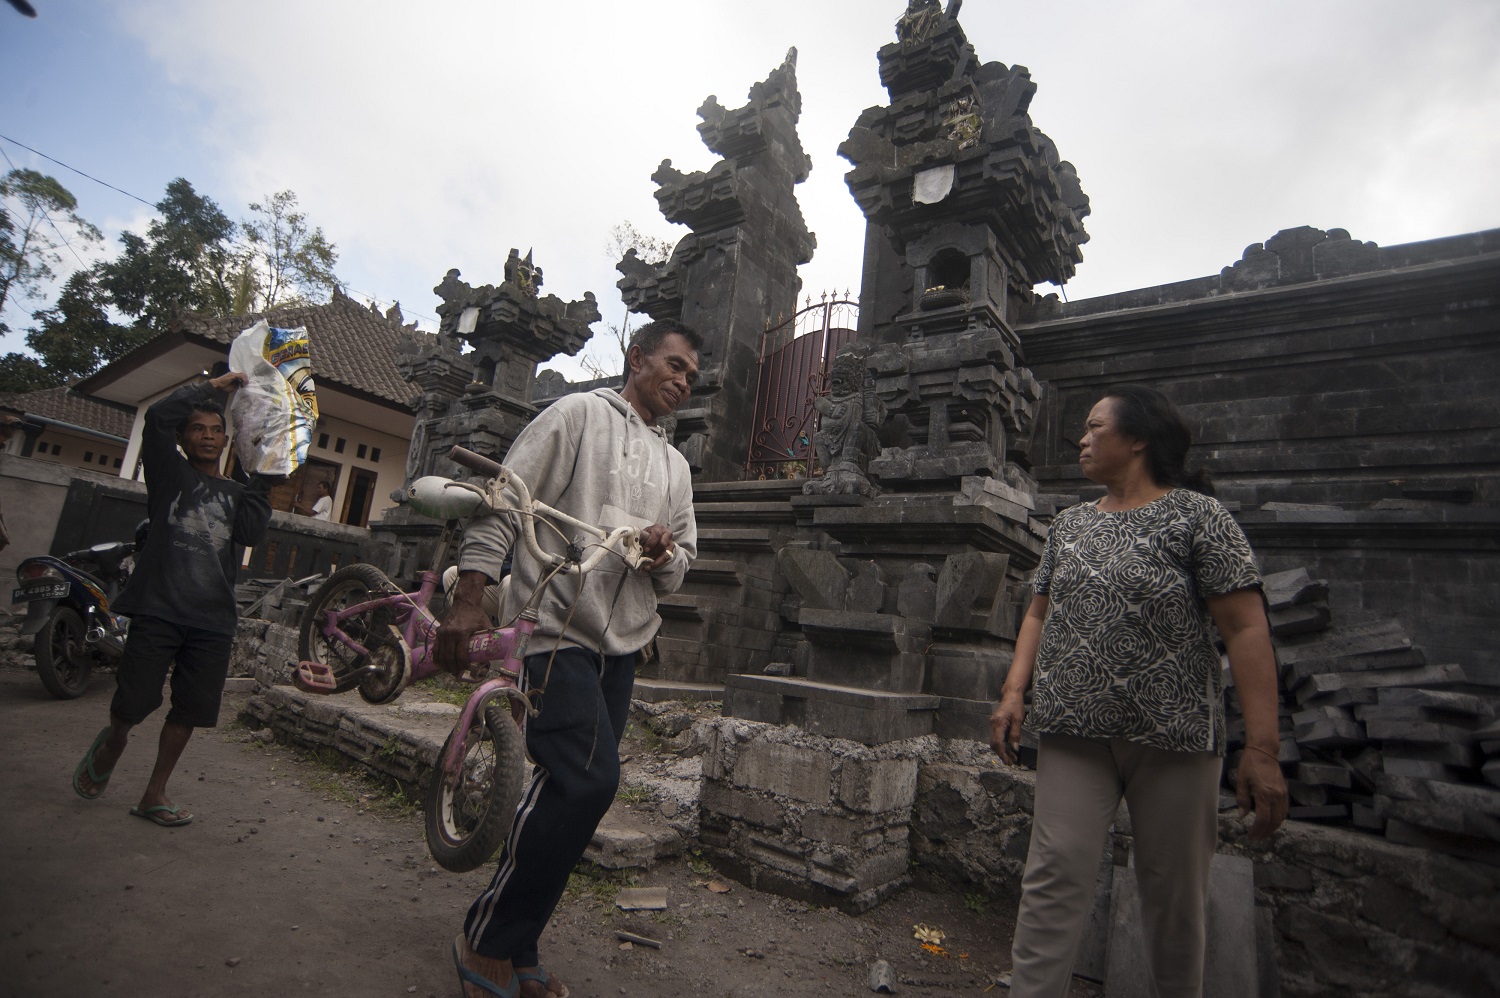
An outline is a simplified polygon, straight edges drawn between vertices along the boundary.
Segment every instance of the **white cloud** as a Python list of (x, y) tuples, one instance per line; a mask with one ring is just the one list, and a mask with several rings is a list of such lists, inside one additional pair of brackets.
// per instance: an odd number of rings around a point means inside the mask
[[(806, 291), (858, 289), (864, 222), (842, 182), (848, 166), (835, 151), (864, 106), (885, 102), (874, 53), (892, 34), (904, 0), (660, 0), (651, 4), (564, 0), (547, 3), (357, 0), (208, 4), (195, 0), (152, 0), (117, 9), (117, 25), (178, 89), (174, 108), (142, 108), (176, 120), (142, 122), (197, 150), (208, 174), (189, 178), (234, 214), (265, 193), (290, 187), (341, 251), (341, 272), (353, 287), (430, 316), (437, 302), (430, 290), (452, 266), (473, 283), (497, 281), (509, 247), (534, 248), (549, 291), (571, 299), (593, 290), (611, 322), (622, 313), (604, 246), (610, 225), (627, 218), (644, 231), (664, 232), (649, 177), (663, 157), (685, 170), (706, 168), (714, 159), (697, 138), (695, 109), (710, 93), (731, 108), (796, 45), (803, 107), (800, 135), (815, 167), (798, 195), (819, 249), (803, 273)], [(1419, 6), (1399, 0), (1266, 0), (1246, 8), (1177, 0), (1018, 5), (970, 0), (960, 17), (982, 60), (1028, 65), (1038, 88), (1031, 115), (1077, 168), (1094, 207), (1084, 262), (1068, 290), (1071, 299), (1211, 274), (1281, 228), (1309, 224), (1388, 244), (1500, 225), (1500, 198), (1492, 178), (1500, 142), (1500, 7), (1489, 0), (1439, 0)]]

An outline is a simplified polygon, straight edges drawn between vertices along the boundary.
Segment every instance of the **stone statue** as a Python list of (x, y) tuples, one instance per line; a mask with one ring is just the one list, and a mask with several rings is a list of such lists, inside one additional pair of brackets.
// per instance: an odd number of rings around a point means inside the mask
[(813, 400), (821, 419), (814, 441), (818, 459), (825, 471), (820, 478), (809, 479), (804, 485), (804, 494), (837, 494), (873, 496), (879, 491), (868, 480), (866, 470), (871, 459), (879, 453), (878, 429), (884, 421), (885, 407), (875, 394), (873, 380), (868, 378), (862, 354), (851, 352), (838, 355), (833, 361), (829, 393)]

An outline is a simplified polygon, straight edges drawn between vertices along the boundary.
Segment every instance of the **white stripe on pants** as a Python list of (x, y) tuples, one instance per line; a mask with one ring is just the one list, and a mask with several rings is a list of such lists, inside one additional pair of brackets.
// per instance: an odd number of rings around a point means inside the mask
[(1213, 753), (1172, 752), (1119, 739), (1093, 739), (1044, 733), (1040, 740), (1033, 825), (1012, 952), (1011, 998), (1063, 998), (1068, 991), (1075, 954), (1095, 891), (1096, 876), (1107, 831), (1123, 795), (1130, 812), (1144, 936), (1159, 998), (1199, 998), (1202, 989), (1205, 908), (1210, 866), (1217, 838), (1217, 795), (1223, 759)]

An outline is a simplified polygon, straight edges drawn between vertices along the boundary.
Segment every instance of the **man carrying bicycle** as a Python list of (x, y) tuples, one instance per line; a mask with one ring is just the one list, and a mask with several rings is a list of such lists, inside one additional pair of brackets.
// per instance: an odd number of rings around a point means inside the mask
[[(467, 996), (563, 998), (569, 990), (539, 966), (538, 941), (577, 863), (614, 798), (620, 775), (618, 745), (625, 728), (637, 657), (653, 640), (660, 624), (656, 594), (676, 591), (697, 551), (690, 468), (657, 422), (685, 403), (697, 378), (701, 336), (681, 322), (662, 318), (640, 328), (627, 350), (625, 386), (563, 397), (541, 413), (516, 439), (504, 463), (529, 485), (534, 498), (578, 519), (607, 527), (638, 526), (649, 565), (635, 570), (608, 558), (581, 579), (574, 573), (551, 578), (524, 545), (515, 545), (516, 524), (508, 516), (486, 515), (470, 520), (460, 552), (457, 588), (436, 636), (435, 659), (454, 675), (467, 669), (470, 635), (492, 625), (481, 606), (484, 588), (499, 578), (505, 553), (513, 554), (512, 575), (500, 620), (509, 620), (539, 585), (548, 584), (521, 681), (540, 713), (527, 723), (526, 744), (534, 765), (492, 883), (471, 905), (453, 954)], [(537, 524), (540, 546), (560, 555), (572, 539)]]

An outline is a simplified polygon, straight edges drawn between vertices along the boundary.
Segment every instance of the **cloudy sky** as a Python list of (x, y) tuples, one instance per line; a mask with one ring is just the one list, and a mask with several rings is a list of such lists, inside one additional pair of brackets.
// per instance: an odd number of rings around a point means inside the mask
[[(498, 282), (509, 247), (533, 248), (549, 291), (569, 300), (593, 290), (610, 322), (623, 316), (607, 245), (610, 226), (627, 219), (647, 233), (676, 236), (657, 212), (650, 175), (663, 157), (683, 170), (706, 169), (714, 160), (696, 135), (696, 109), (710, 93), (731, 108), (795, 46), (803, 108), (800, 132), (814, 169), (798, 195), (819, 247), (803, 274), (805, 291), (857, 289), (863, 221), (847, 192), (837, 148), (863, 107), (885, 102), (874, 52), (890, 39), (906, 0), (545, 0), (238, 0), (32, 0), (41, 17), (29, 21), (0, 4), (1, 134), (153, 203), (181, 175), (236, 217), (266, 193), (290, 188), (340, 250), (339, 273), (354, 293), (401, 302), (409, 317), (432, 326), (435, 284), (454, 266), (473, 284)], [(1084, 261), (1065, 293), (1073, 300), (1214, 273), (1280, 229), (1308, 224), (1388, 245), (1500, 226), (1500, 2), (1486, 0), (1260, 0), (1252, 5), (1179, 0), (968, 0), (960, 17), (982, 60), (1028, 66), (1038, 89), (1030, 114), (1076, 167), (1093, 206)], [(57, 175), (111, 239), (150, 220), (150, 208), (0, 139), (11, 162)], [(11, 328), (25, 330), (27, 315), (8, 309)]]

